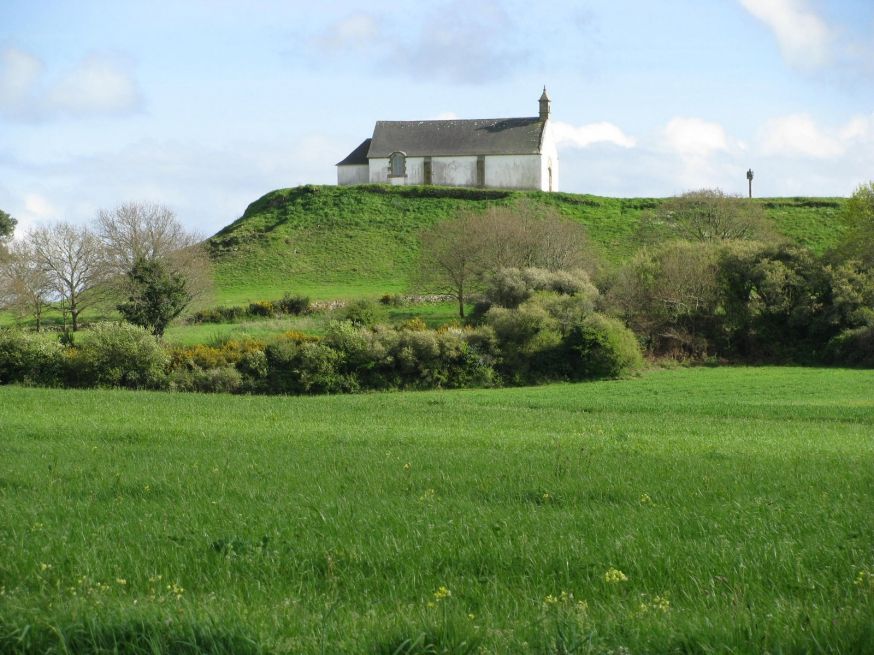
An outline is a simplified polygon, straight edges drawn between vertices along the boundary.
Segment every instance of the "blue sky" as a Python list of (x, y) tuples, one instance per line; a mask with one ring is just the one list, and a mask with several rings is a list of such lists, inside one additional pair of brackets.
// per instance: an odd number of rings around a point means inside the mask
[(542, 85), (548, 85), (560, 147), (563, 191), (619, 196), (668, 196), (695, 188), (718, 187), (733, 193), (745, 192), (747, 167), (755, 169), (755, 195), (849, 195), (859, 183), (874, 178), (874, 2), (863, 0), (601, 0), (588, 1), (436, 0), (426, 3), (271, 0), (0, 0), (0, 206), (28, 226), (54, 220), (89, 222), (98, 210), (136, 199), (167, 204), (191, 228), (208, 235), (238, 217), (248, 203), (274, 188), (336, 181), (334, 164), (371, 133), (376, 119), (475, 118), (535, 115)]

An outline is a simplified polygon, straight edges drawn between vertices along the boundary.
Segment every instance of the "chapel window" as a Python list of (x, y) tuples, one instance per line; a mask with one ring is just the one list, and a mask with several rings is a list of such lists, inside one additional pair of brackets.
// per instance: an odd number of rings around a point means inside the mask
[(390, 157), (390, 177), (406, 177), (406, 155), (402, 152), (393, 152)]

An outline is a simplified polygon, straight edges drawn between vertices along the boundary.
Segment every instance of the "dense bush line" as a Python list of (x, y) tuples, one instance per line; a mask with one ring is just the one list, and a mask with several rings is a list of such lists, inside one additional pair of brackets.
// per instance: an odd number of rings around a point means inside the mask
[(818, 257), (802, 247), (784, 244), (769, 245), (746, 241), (713, 243), (671, 242), (643, 249), (614, 276), (603, 303), (610, 313), (623, 317), (653, 355), (695, 359), (710, 356), (743, 361), (864, 366), (874, 361), (871, 333), (874, 328), (874, 271), (859, 260), (832, 256)]
[(333, 321), (322, 338), (291, 331), (267, 342), (249, 339), (189, 347), (167, 347), (143, 329), (127, 324), (103, 323), (96, 326), (77, 346), (64, 347), (51, 336), (8, 330), (0, 331), (0, 383), (82, 387), (100, 386), (206, 392), (307, 394), (355, 392), (369, 390), (454, 388), (534, 383), (555, 380), (580, 380), (623, 376), (641, 366), (642, 360), (635, 336), (617, 320), (593, 313), (591, 293), (567, 294), (539, 290), (515, 308), (494, 306), (481, 313), (479, 325), (428, 330), (420, 319), (413, 319), (397, 327), (370, 324), (370, 305), (351, 304), (344, 314), (345, 320)]

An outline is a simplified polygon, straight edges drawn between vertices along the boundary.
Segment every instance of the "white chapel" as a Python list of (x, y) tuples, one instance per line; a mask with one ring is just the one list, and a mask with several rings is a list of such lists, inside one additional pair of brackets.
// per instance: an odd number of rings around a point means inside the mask
[(558, 155), (549, 119), (551, 102), (544, 87), (539, 103), (539, 115), (534, 117), (487, 119), (405, 121), (377, 121), (371, 138), (365, 140), (337, 165), (338, 185), (362, 184), (431, 185), (557, 191), (559, 187), (559, 168)]

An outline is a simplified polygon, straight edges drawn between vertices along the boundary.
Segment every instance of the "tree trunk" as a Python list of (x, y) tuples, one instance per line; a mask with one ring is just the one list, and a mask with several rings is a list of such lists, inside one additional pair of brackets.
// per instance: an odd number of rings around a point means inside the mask
[(459, 308), (459, 312), (460, 318), (465, 319), (464, 308), (464, 292), (459, 290), (458, 296)]
[(79, 310), (71, 308), (70, 312), (71, 316), (72, 331), (75, 332), (78, 330), (78, 316)]

